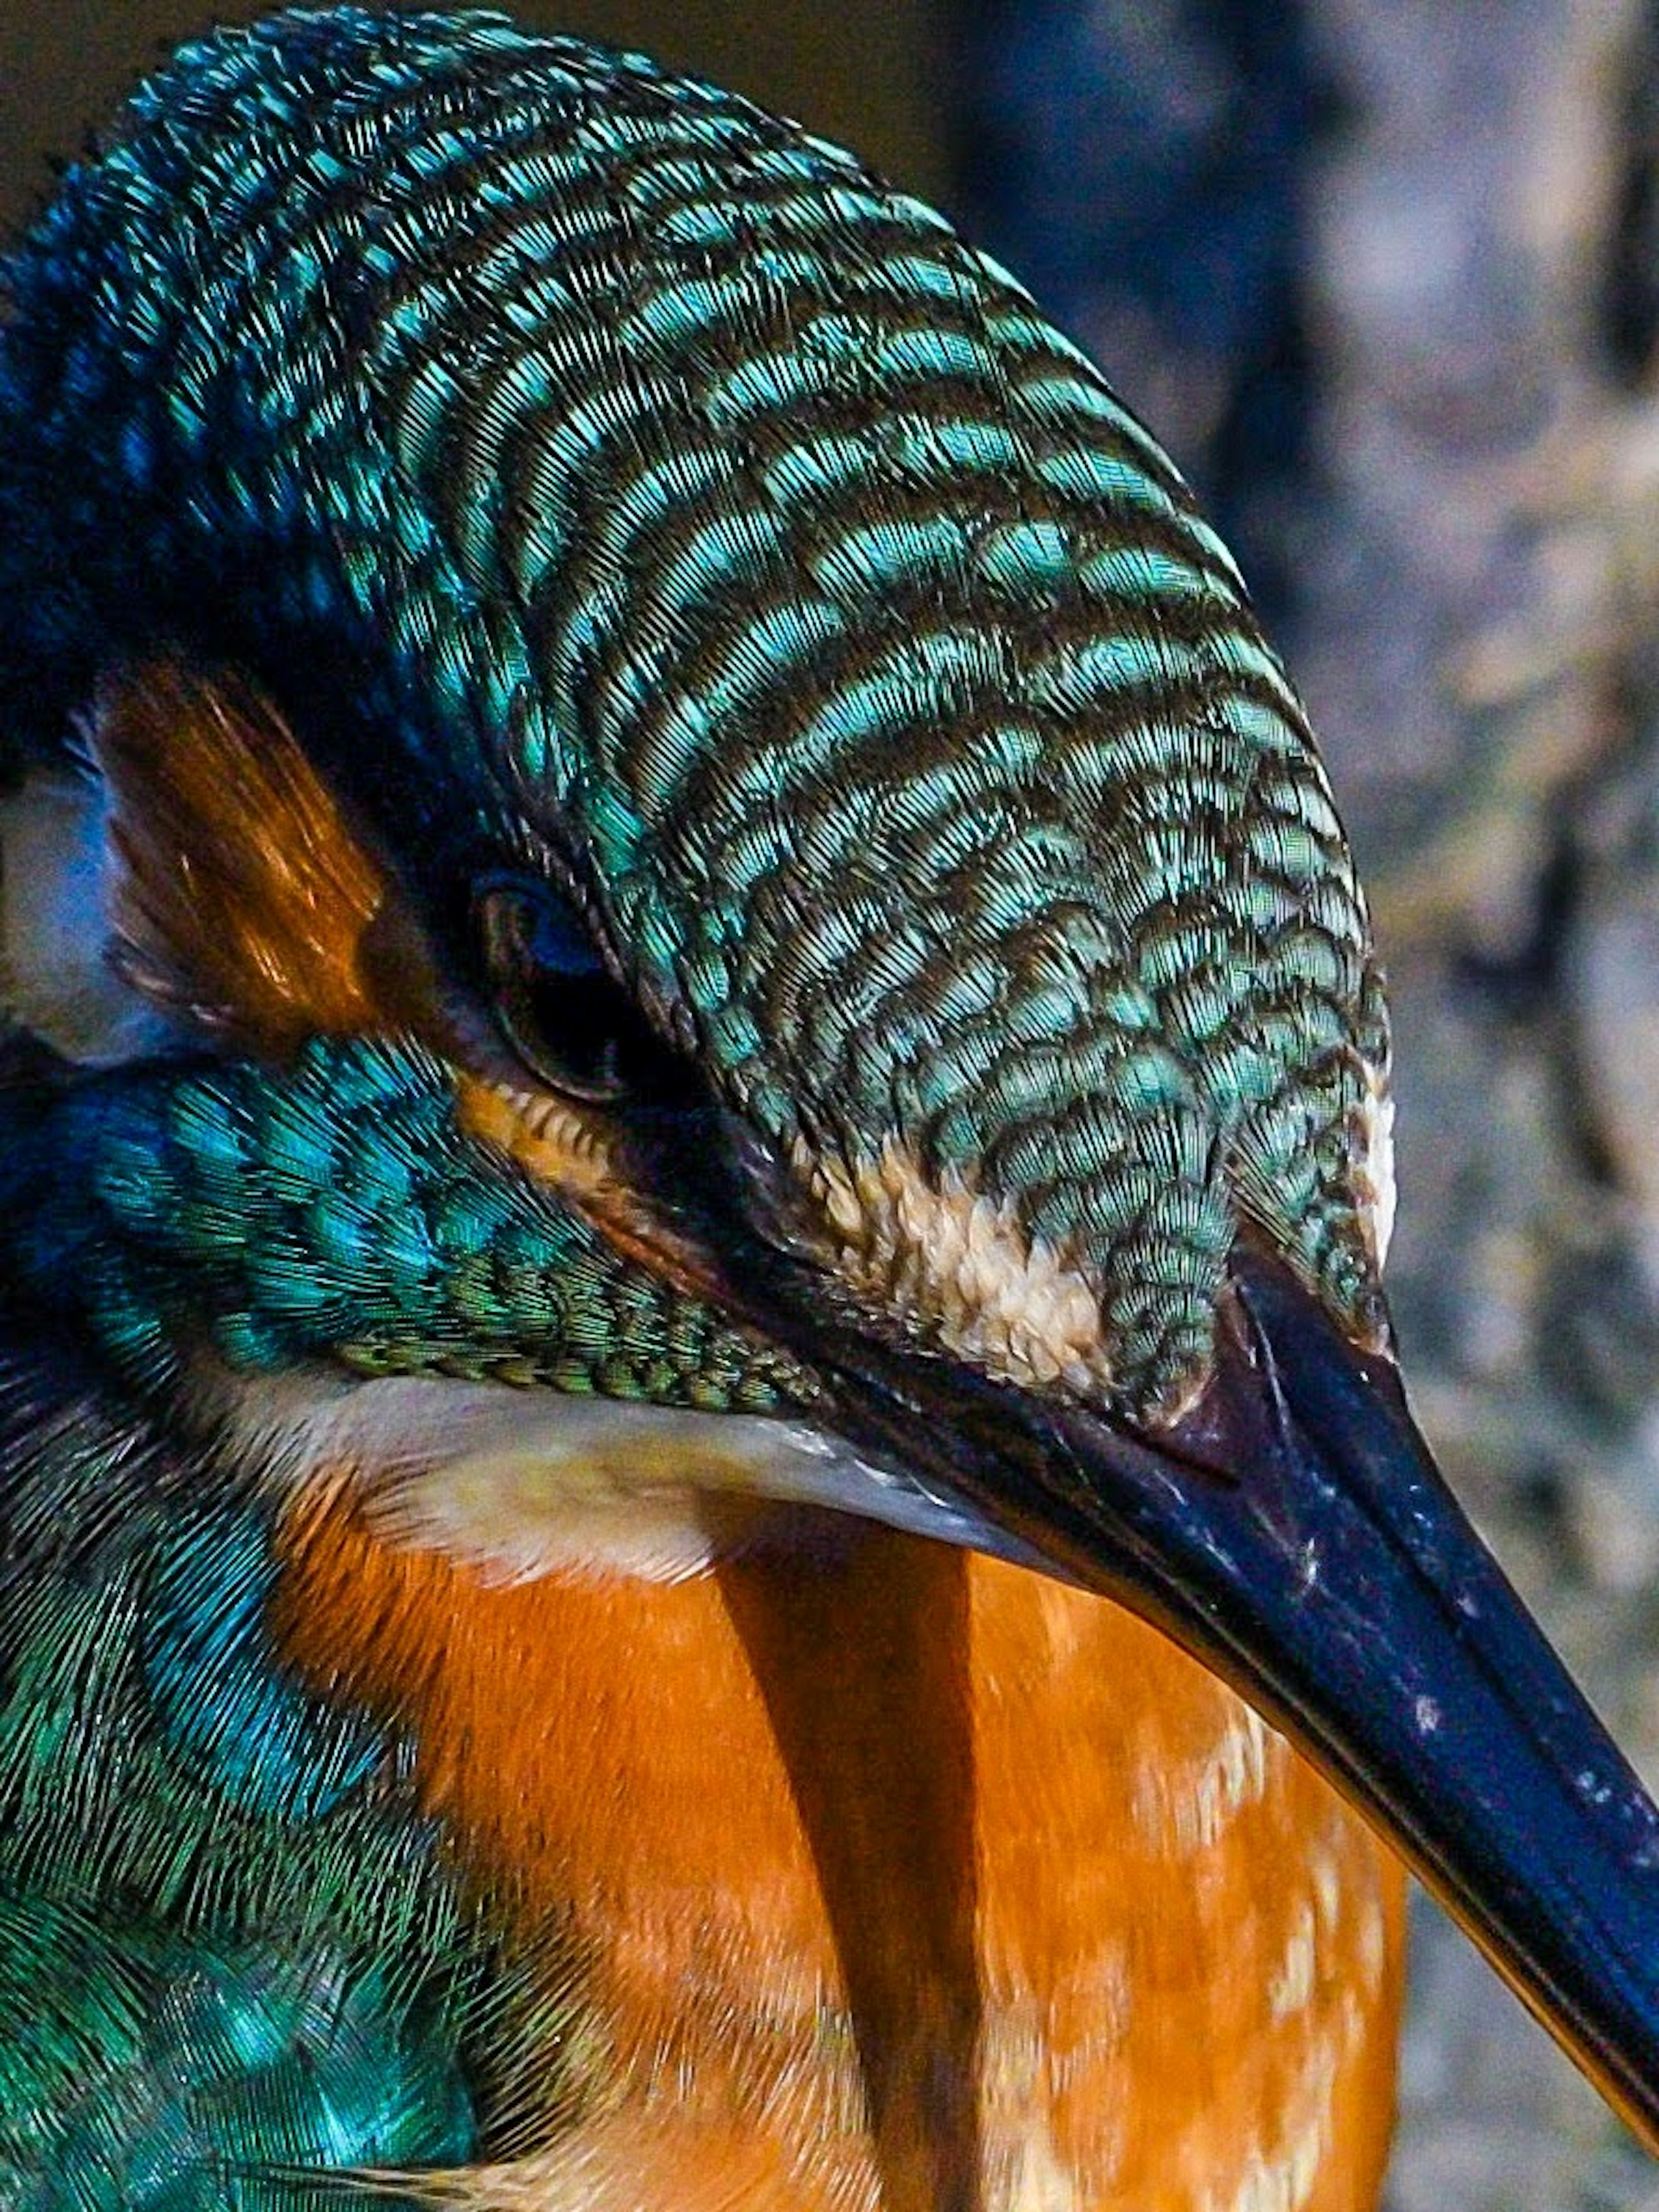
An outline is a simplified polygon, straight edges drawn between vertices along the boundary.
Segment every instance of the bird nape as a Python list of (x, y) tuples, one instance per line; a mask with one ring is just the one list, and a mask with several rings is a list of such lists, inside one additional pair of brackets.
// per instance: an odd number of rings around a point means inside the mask
[(1010, 276), (845, 153), (707, 84), (486, 13), (287, 12), (182, 49), (74, 168), (6, 265), (0, 329), (0, 2198), (8, 2207), (319, 2212), (369, 2184), (416, 2203), (580, 2211), (1360, 2211), (1386, 2153), (1401, 1967), (1398, 1849), (1650, 2142), (1659, 2136), (1659, 1818), (1461, 1516), (1406, 1412), (1380, 1281), (1392, 1207), (1387, 1020), (1363, 901), (1302, 709), (1219, 544), (1158, 446)]

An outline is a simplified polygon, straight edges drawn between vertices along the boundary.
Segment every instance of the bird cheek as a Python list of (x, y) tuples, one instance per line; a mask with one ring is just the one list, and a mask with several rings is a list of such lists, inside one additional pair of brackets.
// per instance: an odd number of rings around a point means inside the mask
[(505, 1401), (532, 1388), (758, 1412), (787, 1395), (782, 1357), (623, 1255), (576, 1211), (463, 1125), (452, 1068), (407, 1042), (313, 1040), (282, 1069), (215, 1061), (116, 1071), (46, 1087), (27, 1108), (36, 1122), (0, 1156), (20, 1264), (46, 1310), (72, 1308), (128, 1378), (149, 1389), (214, 1370), (233, 1398), (250, 1383), (303, 1373), (335, 1377), (425, 1375), (500, 1388)]

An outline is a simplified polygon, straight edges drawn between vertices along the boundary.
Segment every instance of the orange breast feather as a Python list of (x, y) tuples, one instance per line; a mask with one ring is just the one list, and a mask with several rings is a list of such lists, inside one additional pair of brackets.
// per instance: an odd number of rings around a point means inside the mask
[(426, 1802), (447, 1822), (465, 1865), (522, 1916), (560, 1928), (576, 1966), (592, 2093), (551, 2148), (531, 2147), (472, 2200), (614, 2212), (644, 2201), (700, 2212), (1360, 2212), (1372, 2203), (1386, 2148), (1401, 1974), (1401, 1881), (1395, 1867), (1304, 1764), (1229, 1692), (1121, 1609), (1014, 1570), (875, 1529), (843, 1528), (814, 1556), (759, 1553), (680, 1585), (556, 1579), (495, 1588), (438, 1556), (385, 1546), (337, 1500), (292, 1517), (280, 1628), (301, 1667), (414, 1729)]

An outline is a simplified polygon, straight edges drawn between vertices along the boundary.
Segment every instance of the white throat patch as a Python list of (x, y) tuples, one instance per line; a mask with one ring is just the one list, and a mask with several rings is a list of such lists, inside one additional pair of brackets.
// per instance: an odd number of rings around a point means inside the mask
[(230, 1449), (287, 1493), (324, 1481), (343, 1482), (361, 1496), (372, 1528), (391, 1542), (441, 1553), (498, 1583), (531, 1580), (555, 1572), (672, 1582), (708, 1571), (723, 1556), (797, 1535), (791, 1509), (823, 1509), (962, 1546), (1028, 1561), (1030, 1553), (911, 1478), (869, 1463), (838, 1439), (796, 1419), (694, 1411), (426, 1376), (354, 1382), (319, 1369), (278, 1378), (246, 1379), (216, 1370), (204, 1387), (204, 1411), (223, 1423)]

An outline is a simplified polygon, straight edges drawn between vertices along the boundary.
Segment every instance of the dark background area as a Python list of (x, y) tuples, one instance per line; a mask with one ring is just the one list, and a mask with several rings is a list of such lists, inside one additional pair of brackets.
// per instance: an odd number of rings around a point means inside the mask
[[(801, 117), (955, 212), (1094, 353), (1202, 489), (1235, 545), (1320, 727), (1394, 978), (1401, 1103), (1401, 1224), (1391, 1277), (1419, 1412), (1455, 1480), (1650, 1779), (1659, 1779), (1659, 410), (1653, 402), (1659, 284), (1659, 0), (843, 0), (836, 7), (738, 0), (553, 0), (517, 10), (535, 23), (637, 45)], [(1458, 1937), (1422, 1913), (1391, 2212), (1659, 2212), (1659, 2182)], [(67, 155), (165, 41), (202, 27), (202, 0), (0, 0), (0, 228), (15, 223), (47, 188), (46, 155)]]
[[(511, 11), (528, 24), (645, 49), (666, 64), (708, 76), (775, 108), (811, 118), (814, 128), (850, 143), (908, 187), (936, 199), (943, 197), (946, 173), (934, 29), (925, 0), (855, 0), (855, 4), (808, 6), (713, 0), (528, 0)], [(38, 195), (44, 157), (74, 152), (86, 128), (106, 113), (135, 77), (171, 44), (216, 21), (245, 21), (265, 10), (256, 5), (198, 0), (0, 0), (0, 223), (10, 228)]]

